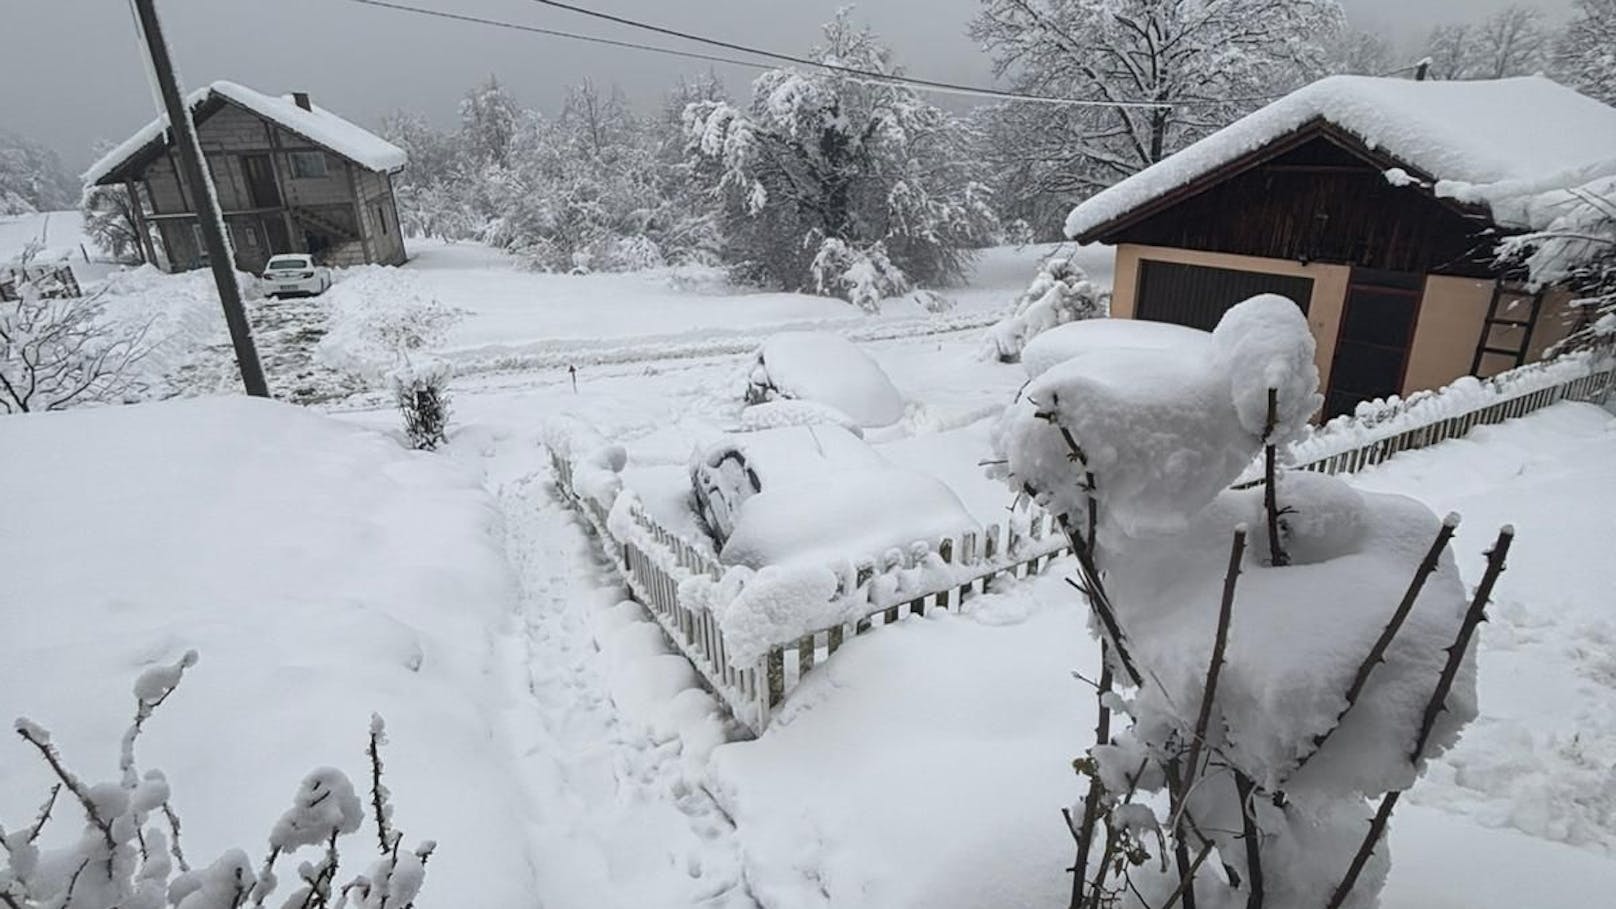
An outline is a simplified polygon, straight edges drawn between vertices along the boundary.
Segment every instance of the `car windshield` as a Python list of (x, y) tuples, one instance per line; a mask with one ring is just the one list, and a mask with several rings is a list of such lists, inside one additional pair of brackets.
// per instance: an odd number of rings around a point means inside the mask
[(270, 260), (267, 265), (267, 270), (301, 269), (310, 267), (310, 261), (307, 257), (289, 256), (287, 257), (278, 257)]

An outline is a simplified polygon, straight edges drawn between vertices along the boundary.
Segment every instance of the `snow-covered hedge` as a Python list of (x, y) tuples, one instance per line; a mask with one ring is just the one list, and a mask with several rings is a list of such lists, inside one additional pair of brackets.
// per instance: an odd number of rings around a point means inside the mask
[[(1360, 493), (1333, 477), (1294, 473), (1276, 476), (1271, 508), (1264, 488), (1228, 489), (1266, 443), (1280, 444), (1300, 434), (1320, 402), (1312, 339), (1301, 311), (1285, 298), (1263, 295), (1233, 307), (1202, 346), (1088, 348), (1032, 379), (995, 428), (995, 446), (1006, 482), (1055, 514), (1070, 530), (1108, 663), (1101, 685), (1101, 712), (1122, 714), (1128, 725), (1097, 742), (1080, 765), (1091, 788), (1072, 830), (1079, 840), (1078, 873), (1109, 899), (1135, 893), (1160, 906), (1189, 879), (1200, 904), (1248, 904), (1257, 883), (1271, 906), (1372, 906), (1389, 862), (1368, 800), (1406, 789), (1476, 714), (1473, 617), (1452, 555), (1444, 546), (1453, 528), (1412, 499)], [(1261, 534), (1246, 533), (1271, 521), (1277, 552)]]
[(430, 296), (414, 274), (392, 267), (369, 265), (342, 271), (336, 284), (320, 300), (329, 315), (327, 332), (316, 348), (315, 356), (322, 364), (372, 384), (400, 365), (402, 358), (436, 348), (462, 314)]
[(984, 359), (995, 359), (1005, 362), (1013, 362), (1020, 358), (1024, 349), (1033, 338), (1059, 325), (1076, 321), (1105, 317), (1109, 314), (1110, 293), (1089, 281), (1084, 271), (1068, 259), (1047, 259), (1031, 284), (1017, 300), (1013, 312), (990, 328), (986, 334), (981, 353)]

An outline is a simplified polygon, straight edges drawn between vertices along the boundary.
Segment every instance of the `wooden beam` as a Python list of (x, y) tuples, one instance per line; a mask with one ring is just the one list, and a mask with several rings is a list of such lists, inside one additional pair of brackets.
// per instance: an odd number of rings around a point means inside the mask
[(147, 263), (155, 266), (157, 261), (153, 244), (144, 211), (144, 205), (138, 191), (138, 184), (132, 179), (126, 179), (124, 183), (125, 189), (129, 196), (134, 224), (140, 246)]

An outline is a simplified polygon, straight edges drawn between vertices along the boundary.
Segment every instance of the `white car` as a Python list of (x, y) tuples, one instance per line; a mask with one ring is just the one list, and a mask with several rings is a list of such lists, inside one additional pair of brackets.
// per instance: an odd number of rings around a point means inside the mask
[(261, 277), (268, 297), (279, 297), (289, 295), (318, 295), (329, 289), (332, 284), (331, 272), (328, 267), (314, 263), (312, 256), (305, 254), (284, 254), (274, 256), (269, 260)]
[(805, 562), (824, 565), (840, 560), (878, 557), (891, 549), (980, 529), (953, 491), (933, 476), (893, 465), (867, 443), (839, 425), (789, 426), (732, 435), (696, 453), (690, 469), (697, 510), (718, 549), (721, 563), (759, 568), (766, 565)]

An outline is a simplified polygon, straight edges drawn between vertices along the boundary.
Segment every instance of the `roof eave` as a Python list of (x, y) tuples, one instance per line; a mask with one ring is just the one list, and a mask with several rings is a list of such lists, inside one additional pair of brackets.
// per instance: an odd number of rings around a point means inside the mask
[[(1076, 243), (1114, 242), (1114, 234), (1203, 192), (1213, 186), (1259, 166), (1267, 160), (1321, 136), (1327, 137), (1346, 150), (1363, 159), (1366, 163), (1381, 169), (1402, 168), (1422, 184), (1429, 186), (1437, 182), (1434, 176), (1381, 150), (1369, 146), (1355, 135), (1322, 116), (1316, 116), (1270, 141), (1212, 169), (1183, 185), (1123, 212), (1089, 229), (1070, 236)], [(1468, 217), (1491, 218), (1485, 206), (1461, 203), (1432, 193), (1430, 197)]]

